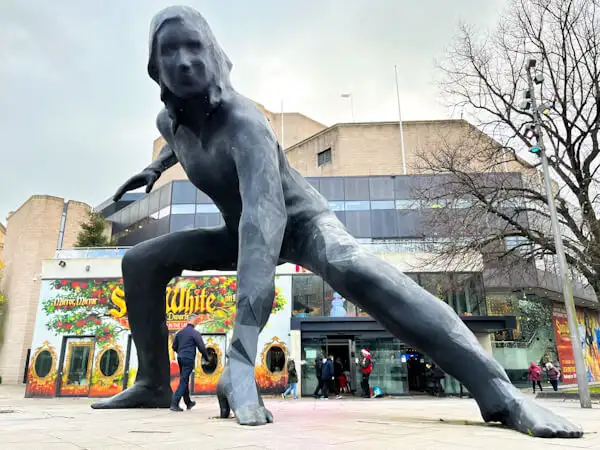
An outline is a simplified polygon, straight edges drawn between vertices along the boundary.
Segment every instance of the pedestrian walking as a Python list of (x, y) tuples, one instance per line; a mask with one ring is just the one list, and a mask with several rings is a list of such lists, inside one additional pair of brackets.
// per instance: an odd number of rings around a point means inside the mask
[(296, 369), (294, 360), (290, 357), (287, 364), (288, 378), (288, 386), (284, 393), (282, 394), (282, 398), (285, 399), (287, 395), (291, 392), (293, 396), (293, 399), (297, 399), (297, 387), (298, 377)]
[(528, 377), (532, 384), (533, 392), (535, 395), (536, 383), (539, 388), (540, 392), (544, 390), (543, 389), (541, 384), (542, 374), (542, 370), (539, 365), (532, 361), (529, 368), (528, 373)]
[(189, 384), (190, 376), (194, 370), (196, 354), (196, 348), (201, 353), (204, 360), (208, 361), (209, 358), (201, 335), (195, 328), (197, 321), (197, 316), (193, 314), (188, 317), (188, 322), (186, 326), (176, 334), (172, 346), (177, 355), (177, 359), (180, 370), (180, 378), (178, 387), (173, 395), (170, 410), (178, 412), (184, 411), (179, 405), (182, 396), (188, 410), (192, 409), (196, 403), (190, 399)]

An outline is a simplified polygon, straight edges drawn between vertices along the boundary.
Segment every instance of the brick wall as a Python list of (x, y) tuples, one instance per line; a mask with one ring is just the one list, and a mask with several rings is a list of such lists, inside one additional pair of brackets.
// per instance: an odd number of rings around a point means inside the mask
[[(41, 264), (43, 259), (51, 258), (56, 250), (64, 203), (62, 198), (35, 194), (8, 218), (3, 259), (6, 265), (1, 287), (8, 298), (8, 310), (4, 345), (0, 350), (0, 374), (5, 384), (18, 383), (22, 381), (28, 348), (31, 344), (40, 291)], [(70, 201), (63, 242), (63, 247), (72, 247), (75, 242), (81, 221), (86, 219), (89, 206), (79, 202)]]

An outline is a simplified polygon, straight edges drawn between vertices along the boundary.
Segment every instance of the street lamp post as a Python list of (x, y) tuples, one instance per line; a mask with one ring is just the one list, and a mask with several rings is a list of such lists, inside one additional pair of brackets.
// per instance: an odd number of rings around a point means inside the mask
[(341, 94), (342, 99), (343, 98), (349, 98), (350, 102), (351, 112), (352, 121), (354, 124), (355, 120), (354, 109), (353, 102), (353, 98), (351, 93), (345, 93)]
[(536, 59), (530, 59), (527, 66), (527, 72), (528, 90), (525, 94), (525, 102), (524, 109), (531, 108), (534, 124), (532, 128), (532, 133), (536, 138), (536, 145), (530, 149), (531, 153), (538, 154), (541, 160), (548, 205), (551, 219), (551, 223), (559, 269), (560, 278), (567, 315), (576, 372), (580, 403), (582, 408), (592, 408), (587, 376), (579, 332), (576, 320), (576, 314), (571, 281), (568, 276), (566, 258), (562, 241), (552, 188), (548, 162), (544, 144), (540, 113), (535, 95), (535, 84), (543, 83), (543, 77), (540, 72), (533, 77), (532, 72), (536, 65)]

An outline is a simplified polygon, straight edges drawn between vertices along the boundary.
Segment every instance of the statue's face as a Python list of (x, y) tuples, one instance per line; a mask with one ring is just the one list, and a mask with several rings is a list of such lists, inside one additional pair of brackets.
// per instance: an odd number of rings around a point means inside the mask
[(182, 99), (190, 98), (206, 92), (209, 82), (207, 68), (210, 64), (208, 60), (210, 54), (204, 46), (198, 30), (188, 26), (184, 22), (172, 21), (164, 24), (159, 31), (156, 38), (156, 50), (158, 58), (159, 75), (161, 80), (172, 93)]

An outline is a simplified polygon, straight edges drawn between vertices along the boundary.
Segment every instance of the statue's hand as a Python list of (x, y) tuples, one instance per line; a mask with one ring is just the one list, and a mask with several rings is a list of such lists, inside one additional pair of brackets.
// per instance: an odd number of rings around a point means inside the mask
[(149, 193), (160, 176), (158, 172), (150, 169), (146, 169), (141, 172), (133, 176), (126, 181), (117, 191), (113, 197), (113, 201), (118, 201), (126, 192), (134, 190), (144, 186), (146, 186), (146, 193)]

